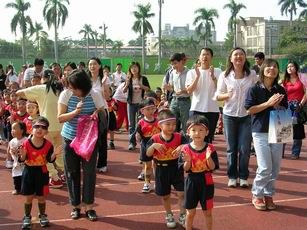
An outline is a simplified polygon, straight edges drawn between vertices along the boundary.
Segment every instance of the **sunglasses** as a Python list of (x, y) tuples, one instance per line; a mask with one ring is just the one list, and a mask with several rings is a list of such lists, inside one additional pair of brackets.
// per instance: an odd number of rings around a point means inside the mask
[(35, 129), (39, 129), (40, 128), (46, 130), (48, 129), (48, 127), (43, 125), (33, 125), (34, 130)]

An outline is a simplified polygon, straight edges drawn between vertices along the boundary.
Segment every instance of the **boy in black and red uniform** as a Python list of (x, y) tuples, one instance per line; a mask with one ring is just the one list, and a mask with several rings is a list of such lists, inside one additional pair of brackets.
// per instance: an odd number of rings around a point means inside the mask
[(47, 119), (43, 117), (39, 117), (33, 125), (33, 129), (32, 134), (23, 144), (19, 152), (19, 161), (25, 163), (24, 172), (23, 170), (22, 179), (21, 194), (25, 195), (26, 200), (24, 206), (25, 215), (23, 221), (22, 229), (31, 229), (31, 216), (32, 202), (35, 196), (38, 200), (39, 218), (41, 226), (44, 227), (49, 225), (49, 221), (45, 212), (46, 206), (45, 197), (49, 191), (48, 183), (49, 185), (49, 175), (46, 164), (49, 162), (51, 163), (55, 161), (56, 156), (62, 152), (60, 146), (54, 153), (53, 145), (48, 140), (44, 138), (48, 131), (49, 123)]
[(169, 110), (161, 110), (158, 115), (158, 123), (162, 133), (154, 135), (148, 142), (146, 155), (149, 157), (153, 156), (156, 165), (155, 174), (155, 186), (156, 194), (162, 197), (162, 201), (166, 212), (166, 224), (168, 228), (175, 228), (176, 225), (171, 208), (171, 186), (173, 186), (177, 192), (178, 202), (180, 212), (179, 223), (184, 226), (185, 218), (185, 209), (183, 208), (184, 174), (183, 170), (178, 168), (178, 159), (181, 147), (186, 142), (182, 134), (175, 132), (176, 128), (176, 116)]
[(111, 149), (115, 149), (114, 140), (114, 132), (116, 129), (117, 124), (116, 123), (116, 115), (115, 113), (118, 109), (118, 105), (115, 99), (113, 98), (112, 97), (112, 90), (110, 86), (109, 88), (109, 98), (107, 99), (108, 109), (108, 119), (109, 117), (108, 124), (108, 131), (110, 136), (109, 147)]
[(140, 112), (142, 113), (143, 117), (138, 123), (137, 127), (137, 131), (138, 139), (140, 139), (140, 161), (142, 162), (143, 166), (144, 178), (145, 182), (142, 191), (143, 193), (147, 193), (151, 192), (151, 188), (150, 183), (152, 168), (152, 156), (150, 157), (149, 158), (146, 154), (146, 147), (147, 143), (152, 136), (158, 133), (160, 133), (160, 129), (158, 125), (158, 121), (155, 117), (154, 115), (157, 109), (155, 105), (155, 101), (150, 98), (146, 98), (148, 99), (144, 99), (140, 105)]
[(200, 204), (207, 223), (206, 229), (212, 230), (212, 214), (214, 190), (214, 184), (212, 176), (212, 171), (219, 168), (218, 156), (213, 145), (203, 141), (209, 132), (208, 120), (204, 116), (198, 115), (194, 115), (187, 120), (187, 133), (192, 140), (191, 143), (183, 146), (179, 161), (179, 165), (188, 173), (188, 175), (185, 181), (185, 199), (184, 206), (187, 210), (187, 215), (185, 228), (188, 230), (192, 230), (193, 220), (196, 213), (196, 208), (199, 202)]

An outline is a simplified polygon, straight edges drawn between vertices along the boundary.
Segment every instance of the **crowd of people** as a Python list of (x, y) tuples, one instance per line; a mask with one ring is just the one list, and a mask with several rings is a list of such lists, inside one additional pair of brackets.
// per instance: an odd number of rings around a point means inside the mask
[[(214, 147), (214, 135), (224, 132), (227, 146), (227, 163), (228, 187), (249, 188), (249, 161), (253, 144), (257, 160), (257, 171), (252, 186), (252, 203), (257, 210), (274, 210), (276, 206), (273, 200), (275, 192), (275, 182), (279, 173), (280, 163), (285, 150), (285, 143), (268, 143), (270, 111), (290, 108), (293, 120), (293, 132), (292, 159), (299, 159), (302, 145), (302, 141), (305, 137), (304, 122), (300, 115), (307, 100), (306, 87), (300, 80), (299, 66), (295, 61), (289, 61), (283, 79), (279, 78), (280, 71), (278, 63), (275, 59), (266, 59), (262, 52), (255, 54), (255, 65), (251, 67), (247, 59), (245, 50), (237, 46), (229, 53), (226, 69), (222, 70), (213, 66), (213, 51), (209, 48), (202, 48), (194, 66), (190, 70), (186, 65), (187, 56), (183, 53), (174, 53), (170, 59), (170, 66), (159, 88), (151, 89), (149, 81), (142, 73), (140, 64), (136, 61), (131, 63), (126, 74), (122, 70), (122, 64), (118, 63), (113, 74), (109, 66), (102, 66), (100, 59), (95, 57), (89, 59), (87, 64), (69, 62), (62, 67), (57, 63), (52, 63), (47, 69), (43, 59), (36, 58), (33, 65), (23, 67), (18, 75), (12, 65), (8, 65), (5, 71), (0, 63), (0, 88), (2, 95), (0, 107), (1, 121), (0, 129), (1, 143), (7, 145), (6, 168), (12, 168), (14, 195), (23, 194), (25, 198), (22, 229), (31, 229), (31, 212), (33, 199), (38, 198), (39, 218), (41, 226), (47, 226), (49, 222), (46, 213), (46, 196), (50, 188), (61, 188), (66, 182), (70, 203), (72, 207), (71, 219), (79, 219), (83, 208), (88, 219), (94, 221), (98, 218), (94, 209), (96, 177), (97, 172), (104, 173), (108, 171), (107, 165), (108, 149), (116, 149), (116, 133), (127, 131), (130, 136), (127, 145), (128, 151), (135, 151), (138, 142), (140, 146), (139, 162), (143, 164), (141, 172), (137, 179), (145, 181), (141, 192), (148, 193), (154, 189), (156, 194), (161, 198), (166, 215), (166, 224), (169, 229), (177, 226), (171, 207), (171, 185), (176, 190), (180, 212), (177, 222), (188, 230), (192, 228), (197, 205), (200, 203), (208, 229), (212, 229), (213, 222), (212, 215), (214, 188), (212, 173), (219, 168), (218, 154)], [(79, 120), (83, 116), (88, 116), (98, 122), (97, 144), (86, 160), (70, 145), (77, 135)]]

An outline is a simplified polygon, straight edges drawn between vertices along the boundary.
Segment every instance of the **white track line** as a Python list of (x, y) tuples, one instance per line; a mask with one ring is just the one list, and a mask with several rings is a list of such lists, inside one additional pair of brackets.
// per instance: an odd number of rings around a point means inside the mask
[[(166, 211), (162, 210), (159, 210), (161, 211), (143, 212), (131, 213), (121, 214), (107, 215), (99, 218), (99, 219), (108, 218), (128, 217), (133, 216), (151, 215), (154, 214), (162, 214)], [(214, 207), (215, 209), (230, 208), (235, 207), (250, 206), (252, 205), (249, 201), (248, 203), (236, 204), (229, 204), (216, 206)], [(306, 197), (302, 197), (300, 198), (287, 199), (279, 200), (274, 200), (275, 203), (284, 203), (289, 202), (302, 201), (307, 200), (307, 198)], [(19, 222), (14, 222), (12, 223), (6, 223), (0, 224), (0, 227), (9, 226), (14, 226), (22, 224)], [(68, 219), (57, 219), (49, 221), (52, 222), (50, 223), (73, 221), (75, 221), (76, 220)], [(39, 223), (38, 219), (32, 222), (35, 223)], [(173, 210), (173, 212), (178, 212), (181, 210)], [(82, 218), (79, 220), (85, 219), (87, 218)], [(202, 208), (196, 208), (199, 210)]]

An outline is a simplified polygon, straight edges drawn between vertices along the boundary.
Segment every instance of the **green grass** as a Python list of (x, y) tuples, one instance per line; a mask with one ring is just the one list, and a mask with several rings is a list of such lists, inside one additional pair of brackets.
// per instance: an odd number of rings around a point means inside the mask
[(157, 87), (161, 87), (164, 75), (146, 75), (146, 76), (148, 79), (151, 89), (153, 90)]

